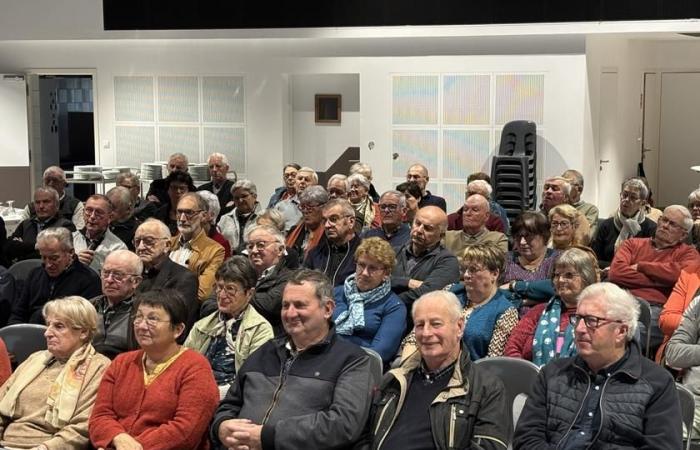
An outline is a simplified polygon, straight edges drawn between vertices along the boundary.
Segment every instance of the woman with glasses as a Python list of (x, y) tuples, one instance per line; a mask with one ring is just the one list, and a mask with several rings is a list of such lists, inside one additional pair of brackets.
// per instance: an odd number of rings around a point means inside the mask
[(617, 249), (624, 241), (633, 237), (652, 237), (656, 229), (656, 222), (646, 216), (645, 206), (649, 192), (647, 186), (638, 178), (630, 178), (622, 183), (618, 210), (611, 217), (600, 222), (595, 235), (591, 243), (591, 247), (596, 254), (602, 269), (608, 267)]
[(339, 336), (363, 347), (368, 348), (379, 353), (386, 367), (397, 353), (406, 324), (406, 307), (399, 297), (391, 291), (390, 277), (396, 261), (395, 253), (389, 243), (379, 237), (371, 237), (362, 241), (355, 251), (355, 272), (347, 277), (344, 284), (333, 289), (336, 306), (333, 315), (336, 331)]
[(299, 208), (303, 216), (298, 223), (292, 227), (287, 235), (285, 244), (287, 248), (294, 249), (297, 255), (299, 255), (302, 262), (308, 255), (320, 242), (324, 234), (322, 211), (323, 206), (329, 201), (329, 194), (321, 185), (308, 186), (298, 197), (299, 203)]
[(349, 186), (348, 198), (355, 211), (355, 231), (359, 234), (371, 228), (377, 228), (381, 226), (381, 218), (378, 206), (369, 195), (370, 181), (363, 175), (359, 173), (354, 173), (349, 176), (347, 180)]
[(187, 172), (173, 171), (165, 179), (165, 186), (168, 197), (168, 201), (159, 207), (155, 212), (154, 217), (167, 225), (172, 235), (176, 235), (178, 231), (177, 226), (177, 205), (181, 197), (189, 192), (196, 192), (197, 190), (190, 175)]
[(45, 333), (47, 349), (33, 354), (17, 368), (10, 378), (0, 388), (0, 444), (1, 448), (62, 449), (83, 449), (88, 447), (88, 421), (100, 381), (110, 361), (93, 348), (91, 340), (96, 330), (97, 315), (94, 307), (82, 297), (72, 296), (50, 301), (45, 304), (42, 311), (47, 325)]
[(403, 193), (406, 198), (407, 213), (404, 222), (411, 224), (418, 209), (418, 205), (422, 197), (421, 187), (416, 182), (405, 182), (397, 185), (396, 190)]
[(95, 404), (89, 423), (89, 432), (91, 443), (95, 448), (138, 449), (201, 449), (208, 448), (207, 428), (219, 400), (219, 395), (209, 362), (201, 354), (178, 345), (177, 338), (184, 332), (187, 309), (184, 301), (178, 292), (170, 290), (154, 290), (137, 295), (133, 319), (134, 332), (141, 349), (119, 355), (108, 368), (99, 387)]
[(688, 243), (694, 245), (700, 252), (700, 188), (699, 188), (690, 193), (688, 200), (688, 208), (691, 214), (694, 224), (689, 234)]
[(244, 179), (245, 180), (239, 180), (232, 186), (231, 191), (234, 205), (234, 209), (220, 217), (218, 224), (218, 228), (228, 241), (234, 254), (240, 254), (244, 246), (243, 236), (246, 225), (253, 223), (262, 209), (260, 204), (257, 200), (257, 187), (252, 181)]
[(555, 294), (548, 302), (533, 306), (515, 327), (505, 348), (505, 355), (529, 360), (541, 367), (554, 358), (573, 356), (576, 352), (574, 337), (575, 325), (571, 324), (569, 318), (576, 310), (578, 296), (584, 288), (598, 281), (597, 260), (592, 250), (583, 248), (570, 248), (561, 253), (554, 265), (554, 272), (552, 278)]
[(215, 287), (218, 310), (195, 323), (183, 346), (193, 349), (206, 356), (212, 368), (222, 400), (228, 390), (238, 371), (249, 355), (264, 343), (273, 337), (272, 326), (249, 304), (255, 292), (257, 274), (245, 256), (234, 256), (217, 270)]
[(550, 226), (551, 238), (550, 247), (560, 250), (564, 250), (573, 246), (582, 245), (587, 245), (589, 242), (589, 235), (590, 227), (584, 215), (571, 205), (567, 204), (561, 204), (551, 208), (548, 213)]

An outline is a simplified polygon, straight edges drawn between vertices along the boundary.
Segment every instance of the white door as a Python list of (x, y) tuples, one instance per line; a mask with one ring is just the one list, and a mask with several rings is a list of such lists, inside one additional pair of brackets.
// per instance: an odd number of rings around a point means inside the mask
[(659, 128), (660, 114), (661, 92), (660, 75), (656, 73), (644, 73), (643, 110), (643, 125), (642, 158), (645, 175), (649, 184), (654, 199), (658, 199), (658, 193), (659, 187), (658, 178), (659, 156)]
[(29, 148), (27, 114), (27, 99), (25, 78), (21, 75), (0, 75), (0, 201), (14, 200), (14, 207), (23, 207), (30, 197), (31, 189), (29, 179)]
[(615, 159), (619, 133), (618, 128), (618, 74), (614, 72), (602, 72), (600, 78), (599, 130), (598, 153), (599, 160), (595, 162), (598, 166), (598, 193), (598, 205), (601, 219), (609, 217), (618, 207), (618, 199), (616, 194), (620, 192), (620, 186), (623, 176), (621, 172), (623, 164)]

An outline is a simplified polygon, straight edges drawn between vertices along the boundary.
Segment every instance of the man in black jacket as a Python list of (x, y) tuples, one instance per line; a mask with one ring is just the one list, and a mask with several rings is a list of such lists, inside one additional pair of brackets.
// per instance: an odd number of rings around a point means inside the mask
[(47, 301), (54, 299), (72, 295), (78, 295), (88, 299), (100, 294), (100, 278), (93, 270), (79, 262), (74, 254), (72, 235), (65, 227), (47, 229), (40, 232), (37, 238), (37, 247), (44, 265), (31, 271), (24, 285), (21, 295), (13, 305), (9, 324), (22, 323), (34, 323), (43, 324), (42, 308)]
[(229, 169), (229, 164), (226, 156), (220, 153), (213, 153), (208, 158), (208, 163), (211, 181), (200, 186), (197, 190), (206, 190), (215, 194), (219, 198), (220, 212), (215, 222), (217, 222), (223, 214), (230, 212), (233, 208), (233, 194), (231, 190), (236, 180), (229, 180), (227, 176)]
[(542, 369), (522, 412), (515, 431), (514, 448), (527, 450), (556, 448), (561, 449), (682, 449), (682, 421), (679, 401), (674, 381), (668, 371), (641, 355), (638, 345), (633, 341), (639, 316), (639, 304), (630, 294), (611, 283), (598, 283), (588, 287), (581, 292), (576, 314), (570, 317), (575, 326), (575, 340), (579, 356), (552, 361)]
[(330, 283), (325, 276), (316, 271), (300, 270), (288, 282), (283, 293), (282, 320), (288, 336), (268, 341), (248, 358), (216, 412), (210, 430), (210, 437), (217, 448), (238, 448), (242, 446), (252, 449), (292, 449), (349, 448), (360, 439), (369, 415), (371, 388), (373, 383), (369, 355), (359, 347), (336, 337), (331, 321), (334, 305)]

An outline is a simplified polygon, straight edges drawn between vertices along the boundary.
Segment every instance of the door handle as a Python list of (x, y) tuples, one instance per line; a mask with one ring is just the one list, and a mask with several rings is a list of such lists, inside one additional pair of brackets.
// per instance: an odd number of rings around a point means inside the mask
[(601, 160), (603, 159), (599, 160), (599, 171), (602, 171), (603, 167), (603, 164), (606, 164), (610, 162), (610, 160)]

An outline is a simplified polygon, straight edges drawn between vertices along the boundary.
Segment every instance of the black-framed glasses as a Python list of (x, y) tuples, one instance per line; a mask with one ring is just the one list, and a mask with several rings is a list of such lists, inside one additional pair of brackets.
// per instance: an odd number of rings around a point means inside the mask
[(379, 272), (380, 271), (384, 270), (384, 267), (380, 266), (376, 266), (360, 262), (356, 262), (356, 273), (360, 274), (364, 272), (366, 270), (369, 275), (373, 275)]
[(170, 320), (163, 320), (157, 317), (153, 316), (144, 316), (141, 314), (137, 314), (132, 317), (132, 321), (134, 326), (139, 326), (144, 321), (149, 328), (154, 328), (160, 323), (167, 323), (172, 321)]
[(155, 245), (160, 241), (166, 240), (170, 239), (168, 238), (162, 237), (164, 238), (146, 237), (134, 237), (133, 242), (134, 248), (137, 248), (142, 244), (147, 247), (151, 247)]
[(379, 208), (381, 211), (390, 212), (394, 212), (398, 210), (399, 209), (399, 205), (395, 204), (379, 204)]
[(620, 198), (629, 200), (630, 202), (634, 202), (638, 201), (642, 198), (641, 197), (635, 193), (630, 192), (626, 191), (622, 191), (620, 194)]
[(596, 329), (607, 323), (624, 323), (620, 320), (614, 320), (606, 318), (589, 315), (585, 315), (571, 314), (569, 318), (570, 325), (571, 323), (575, 328), (582, 319), (587, 328), (592, 329)]
[(309, 212), (315, 210), (320, 207), (322, 207), (325, 203), (312, 204), (308, 203), (303, 203), (299, 205), (299, 209), (303, 212)]
[(229, 298), (237, 296), (241, 292), (243, 292), (243, 290), (232, 284), (220, 284), (216, 283), (214, 287), (217, 294), (224, 293)]
[(137, 274), (133, 274), (120, 272), (116, 271), (106, 270), (101, 270), (100, 274), (102, 279), (107, 280), (111, 277), (111, 279), (119, 283), (124, 282), (128, 278), (135, 276), (140, 276)]
[(179, 218), (184, 215), (187, 220), (190, 220), (195, 216), (201, 212), (203, 211), (201, 210), (191, 210), (177, 209), (176, 212), (176, 216)]

